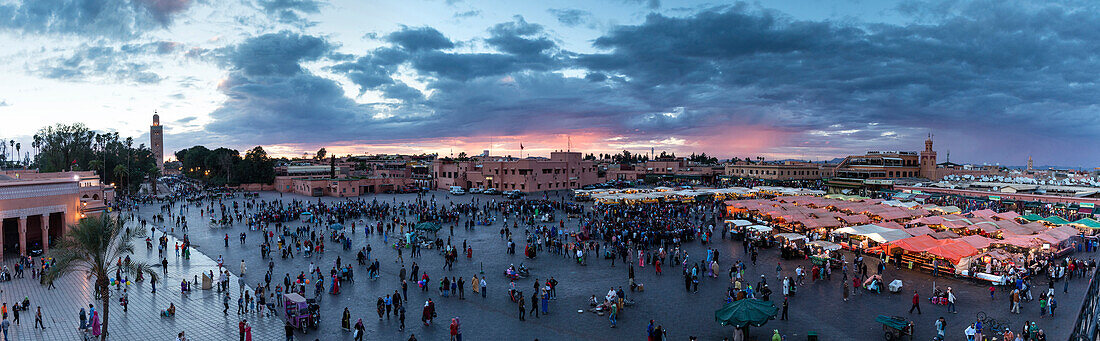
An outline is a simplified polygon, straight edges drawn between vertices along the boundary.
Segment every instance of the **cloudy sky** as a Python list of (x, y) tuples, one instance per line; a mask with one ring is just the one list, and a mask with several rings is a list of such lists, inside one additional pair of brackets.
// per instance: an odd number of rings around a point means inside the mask
[(27, 141), (36, 129), (55, 123), (83, 122), (96, 130), (114, 130), (147, 142), (152, 111), (161, 113), (168, 152), (198, 144), (246, 148), (260, 144), (276, 155), (297, 155), (323, 146), (336, 153), (465, 152), (518, 155), (520, 143), (534, 156), (564, 148), (594, 152), (642, 151), (703, 152), (721, 157), (759, 156), (821, 160), (871, 150), (919, 150), (927, 134), (933, 133), (942, 163), (951, 152), (951, 161), (1020, 165), (1032, 154), (1039, 164), (1094, 167), (1100, 154), (1100, 91), (1100, 6), (1096, 2), (855, 0), (787, 0), (740, 2), (649, 0), (553, 1), (451, 0), (0, 0), (0, 138)]

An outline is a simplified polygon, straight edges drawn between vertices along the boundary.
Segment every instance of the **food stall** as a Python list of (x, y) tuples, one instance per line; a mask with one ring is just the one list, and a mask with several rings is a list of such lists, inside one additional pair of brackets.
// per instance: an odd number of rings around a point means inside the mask
[(808, 240), (805, 235), (794, 233), (780, 233), (775, 235), (775, 238), (781, 247), (781, 257), (784, 259), (798, 258), (803, 256), (803, 250)]
[(772, 239), (770, 233), (774, 229), (765, 225), (751, 225), (746, 228), (747, 234), (746, 238), (747, 238), (755, 245), (766, 248), (771, 247), (771, 243)]
[(741, 238), (744, 238), (744, 228), (753, 225), (753, 223), (747, 220), (737, 219), (729, 219), (724, 221), (726, 228), (731, 234), (732, 238), (736, 240), (741, 240)]
[(838, 268), (842, 266), (842, 262), (837, 257), (837, 252), (841, 249), (840, 245), (832, 242), (821, 240), (816, 240), (808, 243), (811, 251), (810, 260), (815, 265), (824, 266), (827, 260), (830, 262), (831, 267)]

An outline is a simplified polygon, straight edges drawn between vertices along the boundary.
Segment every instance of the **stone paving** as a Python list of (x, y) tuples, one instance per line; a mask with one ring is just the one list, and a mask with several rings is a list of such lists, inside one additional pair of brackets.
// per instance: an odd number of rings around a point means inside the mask
[[(733, 334), (733, 328), (718, 325), (713, 317), (729, 280), (724, 277), (702, 279), (698, 293), (685, 292), (679, 266), (665, 266), (664, 275), (656, 275), (651, 267), (635, 267), (637, 281), (646, 285), (646, 292), (627, 294), (638, 303), (624, 310), (615, 329), (609, 328), (608, 318), (587, 312), (589, 296), (601, 296), (611, 287), (627, 286), (627, 266), (592, 257), (585, 267), (563, 257), (543, 252), (535, 259), (506, 254), (498, 224), (469, 231), (456, 227), (451, 241), (459, 246), (464, 239), (474, 249), (472, 260), (461, 256), (453, 270), (442, 270), (442, 257), (432, 249), (415, 258), (404, 252), (406, 268), (415, 262), (432, 277), (432, 289), (422, 293), (411, 283), (405, 331), (399, 331), (396, 317), (377, 319), (375, 299), (400, 289), (395, 249), (385, 246), (380, 236), (365, 237), (360, 230), (354, 237), (352, 250), (346, 251), (329, 244), (327, 253), (310, 258), (276, 259), (272, 282), (281, 282), (284, 273), (296, 274), (307, 270), (311, 261), (323, 270), (330, 268), (338, 255), (346, 263), (354, 263), (355, 252), (370, 242), (373, 257), (381, 260), (381, 279), (366, 280), (365, 268), (356, 268), (356, 282), (341, 283), (343, 292), (338, 295), (322, 294), (321, 329), (297, 335), (297, 339), (352, 340), (352, 334), (338, 327), (343, 309), (349, 306), (354, 320), (361, 317), (367, 328), (367, 340), (406, 340), (413, 333), (421, 340), (447, 340), (450, 317), (460, 317), (465, 339), (544, 340), (643, 339), (650, 318), (666, 328), (670, 340), (686, 340), (688, 336), (697, 336), (702, 340), (720, 340)], [(861, 292), (843, 303), (839, 279), (803, 285), (790, 302), (790, 321), (771, 321), (751, 334), (763, 340), (776, 328), (790, 340), (804, 339), (808, 331), (815, 331), (822, 340), (880, 340), (883, 329), (873, 321), (878, 314), (905, 316), (914, 320), (917, 340), (933, 337), (933, 321), (941, 315), (948, 319), (949, 340), (960, 339), (963, 328), (982, 310), (1018, 329), (1025, 319), (1038, 320), (1037, 301), (1024, 303), (1021, 316), (1008, 314), (1003, 291), (991, 303), (986, 286), (888, 267), (886, 279), (902, 278), (907, 288), (904, 294), (875, 294)], [(259, 258), (258, 245), (263, 240), (258, 232), (248, 231), (247, 243), (241, 245), (237, 236), (247, 229), (241, 224), (225, 229), (211, 229), (194, 206), (187, 214), (190, 225), (189, 237), (201, 252), (194, 252), (190, 261), (175, 258), (169, 249), (169, 281), (158, 284), (158, 293), (149, 295), (148, 281), (132, 286), (130, 313), (123, 313), (115, 299), (111, 312), (112, 338), (168, 340), (182, 330), (194, 340), (235, 340), (237, 335), (236, 292), (232, 295), (229, 317), (223, 316), (220, 296), (211, 290), (196, 290), (188, 296), (179, 295), (179, 281), (217, 267), (212, 259), (222, 255), (230, 271), (236, 275), (242, 258), (249, 268), (246, 283), (261, 282), (267, 261)], [(33, 318), (21, 317), (25, 323), (14, 328), (11, 335), (20, 340), (78, 340), (78, 308), (90, 302), (90, 288), (83, 279), (71, 274), (57, 282), (57, 289), (47, 291), (30, 278), (0, 283), (2, 301), (18, 300), (30, 295), (32, 306), (42, 304), (48, 327), (45, 331), (32, 331)], [(506, 296), (508, 282), (501, 272), (509, 265), (523, 262), (531, 268), (532, 276), (515, 284), (529, 296), (534, 278), (544, 280), (552, 275), (559, 281), (558, 299), (550, 302), (550, 315), (519, 322), (517, 308)], [(1051, 340), (1067, 339), (1087, 280), (1072, 280), (1069, 295), (1059, 295), (1059, 318), (1039, 320)], [(489, 288), (487, 297), (475, 297), (467, 287), (465, 300), (441, 297), (436, 289), (441, 275), (470, 277), (483, 269)], [(932, 306), (922, 299), (923, 314), (907, 314), (913, 288), (926, 298), (934, 279), (938, 286), (953, 286), (958, 296), (958, 314), (946, 314), (944, 306)], [(248, 316), (256, 340), (283, 340), (280, 316)], [(749, 265), (748, 278), (757, 278), (762, 274), (774, 279), (778, 253), (773, 250), (763, 250), (755, 267)], [(740, 244), (719, 239), (712, 247), (721, 250), (720, 266), (727, 269), (735, 260), (745, 258)], [(438, 317), (430, 327), (420, 323), (420, 308), (429, 297), (437, 304)], [(475, 195), (446, 198), (444, 192), (433, 192), (438, 201), (487, 200), (494, 197)], [(178, 315), (174, 319), (159, 318), (159, 312), (171, 302), (177, 303)], [(139, 240), (135, 259), (156, 257)], [(782, 261), (785, 274), (791, 273), (796, 265), (809, 266), (807, 261)], [(697, 243), (686, 245), (694, 260), (704, 253), (704, 248)], [(378, 195), (379, 200), (413, 200), (414, 195)], [(146, 217), (159, 212), (157, 205), (140, 209), (139, 216)], [(277, 193), (261, 193), (261, 199), (270, 200), (281, 196)], [(281, 199), (318, 200), (286, 194)], [(451, 235), (448, 226), (438, 233), (445, 239)], [(230, 233), (229, 248), (224, 247), (224, 233)], [(566, 220), (567, 229), (576, 227), (576, 220)], [(172, 233), (181, 238), (183, 231), (177, 229)], [(324, 201), (344, 200), (323, 197)]]
[[(215, 261), (198, 252), (192, 253), (190, 259), (177, 258), (168, 251), (169, 269), (166, 277), (162, 271), (161, 281), (157, 283), (157, 293), (152, 293), (150, 280), (132, 284), (126, 290), (129, 294), (130, 305), (125, 312), (117, 299), (123, 291), (112, 288), (112, 306), (110, 310), (110, 339), (174, 340), (178, 332), (184, 331), (190, 340), (229, 340), (238, 338), (236, 306), (236, 293), (232, 297), (229, 317), (222, 314), (221, 296), (212, 290), (193, 290), (191, 294), (182, 295), (179, 288), (181, 279), (193, 280), (202, 273), (218, 267)], [(94, 298), (93, 282), (76, 273), (64, 276), (55, 282), (56, 288), (48, 290), (27, 272), (25, 278), (17, 278), (10, 282), (0, 283), (0, 300), (10, 304), (26, 297), (30, 299), (31, 307), (42, 306), (46, 329), (35, 330), (33, 314), (22, 315), (20, 325), (13, 324), (8, 337), (17, 340), (81, 340), (83, 335), (79, 330), (79, 309), (90, 304), (100, 307), (100, 301)], [(253, 340), (274, 340), (282, 338), (282, 322), (273, 318), (254, 318), (254, 313), (244, 316), (253, 326)], [(135, 252), (131, 260), (159, 264), (156, 248), (147, 251), (144, 241), (135, 240)], [(177, 312), (174, 318), (163, 318), (159, 313), (172, 303), (176, 304)], [(237, 277), (232, 275), (230, 288), (238, 288)], [(4, 263), (13, 270), (15, 262), (10, 260)], [(177, 240), (169, 235), (169, 246)]]

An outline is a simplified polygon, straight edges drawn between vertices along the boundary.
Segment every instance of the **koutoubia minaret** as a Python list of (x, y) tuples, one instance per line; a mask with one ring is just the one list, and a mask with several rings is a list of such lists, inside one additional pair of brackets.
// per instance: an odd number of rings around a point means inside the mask
[(163, 175), (164, 169), (163, 135), (163, 128), (160, 124), (160, 116), (155, 112), (153, 116), (153, 123), (150, 127), (150, 147), (154, 156), (156, 165)]

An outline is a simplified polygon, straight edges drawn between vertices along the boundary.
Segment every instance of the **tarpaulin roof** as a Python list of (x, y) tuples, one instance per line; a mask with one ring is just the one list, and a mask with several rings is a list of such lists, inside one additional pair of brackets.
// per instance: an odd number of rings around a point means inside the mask
[(925, 251), (939, 257), (944, 258), (956, 263), (963, 258), (977, 254), (977, 249), (969, 244), (959, 240), (945, 240), (943, 243)]
[(1013, 211), (1008, 211), (1006, 212), (998, 213), (994, 215), (994, 217), (1006, 220), (1011, 220), (1021, 216), (1019, 214)]
[(1026, 248), (1034, 247), (1037, 243), (1034, 236), (1009, 235), (1005, 235), (1002, 240), (995, 240), (992, 244), (1003, 244), (1016, 246)]
[(1022, 216), (1019, 218), (1025, 219), (1029, 221), (1035, 221), (1043, 219), (1043, 217), (1036, 214), (1029, 214), (1027, 215)]
[(863, 225), (841, 228), (833, 232), (848, 234), (863, 236), (880, 243), (886, 243), (897, 240), (911, 237), (910, 234), (902, 230), (892, 229), (869, 224)]
[(1061, 225), (1069, 224), (1070, 222), (1063, 218), (1059, 216), (1051, 216), (1040, 220), (1050, 223), (1050, 224)]
[(1078, 220), (1071, 223), (1071, 224), (1095, 229), (1100, 228), (1100, 222), (1090, 218), (1083, 218)]
[(887, 228), (900, 230), (904, 228), (901, 224), (896, 222), (890, 221), (885, 221), (883, 222), (879, 222), (874, 224), (874, 225)]
[(996, 240), (978, 235), (968, 235), (958, 239), (978, 249), (982, 249), (987, 247)]
[(930, 234), (930, 236), (940, 240), (950, 239), (954, 239), (960, 237), (957, 233), (947, 230), (944, 231), (936, 232)]
[(829, 251), (837, 250), (841, 249), (841, 245), (827, 241), (821, 240), (816, 240), (809, 243), (811, 245), (813, 245)]
[(919, 235), (921, 236), (916, 236), (899, 240), (889, 243), (889, 245), (913, 252), (923, 252), (939, 245), (941, 242), (928, 235)]
[(739, 227), (741, 226), (745, 226), (752, 225), (752, 223), (746, 220), (726, 220), (725, 223), (732, 224)]
[(928, 227), (924, 226), (919, 226), (915, 227), (904, 229), (905, 231), (914, 236), (918, 236), (931, 234), (935, 232)]
[(867, 216), (863, 215), (846, 215), (838, 217), (845, 222), (854, 224), (865, 223), (869, 222), (871, 220)]
[(997, 214), (996, 213), (996, 212), (992, 210), (988, 209), (981, 209), (983, 210), (979, 210), (970, 212), (971, 215), (977, 217), (991, 217)]

